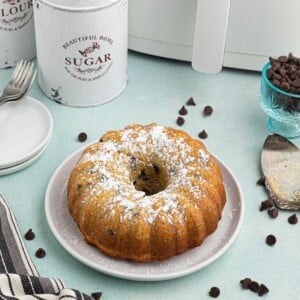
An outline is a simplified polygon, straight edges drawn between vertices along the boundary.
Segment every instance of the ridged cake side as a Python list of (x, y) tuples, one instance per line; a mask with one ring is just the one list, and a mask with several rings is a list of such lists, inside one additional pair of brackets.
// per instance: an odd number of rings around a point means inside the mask
[(144, 126), (140, 125), (130, 125), (118, 131), (110, 131), (103, 135), (99, 142), (87, 147), (71, 173), (68, 183), (68, 204), (70, 212), (84, 236), (87, 242), (96, 246), (104, 253), (110, 256), (140, 262), (163, 260), (184, 252), (189, 249), (200, 245), (207, 236), (216, 230), (226, 199), (224, 186), (220, 169), (215, 159), (206, 149), (201, 141), (192, 139), (188, 134), (183, 131), (154, 124)]

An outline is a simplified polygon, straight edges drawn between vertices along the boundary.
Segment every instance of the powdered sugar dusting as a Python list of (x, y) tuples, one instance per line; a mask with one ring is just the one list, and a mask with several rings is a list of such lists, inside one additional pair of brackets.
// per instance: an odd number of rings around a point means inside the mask
[[(90, 195), (97, 195), (104, 194), (109, 195), (105, 205), (108, 212), (108, 216), (115, 217), (115, 209), (121, 209), (122, 213), (120, 217), (120, 221), (129, 220), (133, 219), (138, 214), (143, 217), (145, 222), (154, 223), (159, 215), (161, 220), (172, 223), (184, 220), (185, 205), (180, 194), (182, 191), (189, 192), (193, 195), (198, 198), (201, 191), (199, 187), (200, 183), (205, 181), (202, 172), (203, 168), (209, 171), (208, 164), (210, 156), (204, 148), (197, 151), (188, 144), (185, 136), (174, 137), (162, 126), (153, 124), (150, 126), (136, 128), (132, 126), (127, 127), (120, 131), (120, 140), (109, 140), (95, 144), (80, 158), (80, 163), (92, 162), (92, 166), (88, 172), (92, 179), (90, 186)], [(131, 163), (132, 157), (137, 158), (145, 163), (145, 165), (150, 165), (154, 160), (161, 168), (165, 168), (168, 175), (168, 185), (164, 190), (149, 196), (142, 191), (137, 191), (131, 179), (132, 167)], [(83, 201), (89, 201), (88, 198)]]

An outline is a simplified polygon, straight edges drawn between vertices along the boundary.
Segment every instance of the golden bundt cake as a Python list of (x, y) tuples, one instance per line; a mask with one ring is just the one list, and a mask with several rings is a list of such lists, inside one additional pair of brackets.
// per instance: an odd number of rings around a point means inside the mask
[(221, 173), (216, 161), (212, 155), (208, 152), (201, 141), (193, 139), (183, 131), (154, 124), (144, 125), (131, 125), (117, 131), (110, 131), (103, 135), (100, 141), (89, 146), (85, 150), (70, 175), (67, 188), (69, 210), (88, 243), (97, 246), (104, 254), (117, 258), (127, 259), (139, 262), (146, 262), (166, 259), (200, 245), (208, 235), (216, 230), (226, 199), (225, 191)]

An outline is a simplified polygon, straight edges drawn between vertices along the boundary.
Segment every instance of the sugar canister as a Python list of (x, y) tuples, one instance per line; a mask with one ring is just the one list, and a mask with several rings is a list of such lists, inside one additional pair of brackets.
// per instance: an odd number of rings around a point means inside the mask
[(123, 91), (127, 84), (128, 13), (128, 0), (36, 0), (34, 4), (35, 32), (36, 38), (38, 69), (38, 82), (41, 89), (49, 98), (59, 103), (69, 106), (82, 107), (95, 106), (109, 101), (115, 98)]
[(36, 53), (34, 33), (33, 0), (0, 0), (0, 69), (12, 67), (16, 65), (19, 60), (24, 59), (29, 60), (35, 57)]

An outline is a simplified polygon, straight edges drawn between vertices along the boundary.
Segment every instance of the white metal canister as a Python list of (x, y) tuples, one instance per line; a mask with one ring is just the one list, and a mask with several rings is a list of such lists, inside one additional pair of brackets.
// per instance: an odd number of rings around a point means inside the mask
[(33, 14), (33, 0), (0, 0), (0, 69), (12, 67), (16, 65), (19, 60), (24, 59), (29, 60), (35, 57), (36, 53), (34, 33)]
[(128, 0), (87, 0), (83, 1), (73, 0), (36, 0), (34, 7), (35, 28), (38, 68), (38, 82), (41, 89), (49, 98), (68, 106), (84, 107), (98, 105), (109, 101), (116, 97), (123, 91), (127, 84), (128, 21)]

